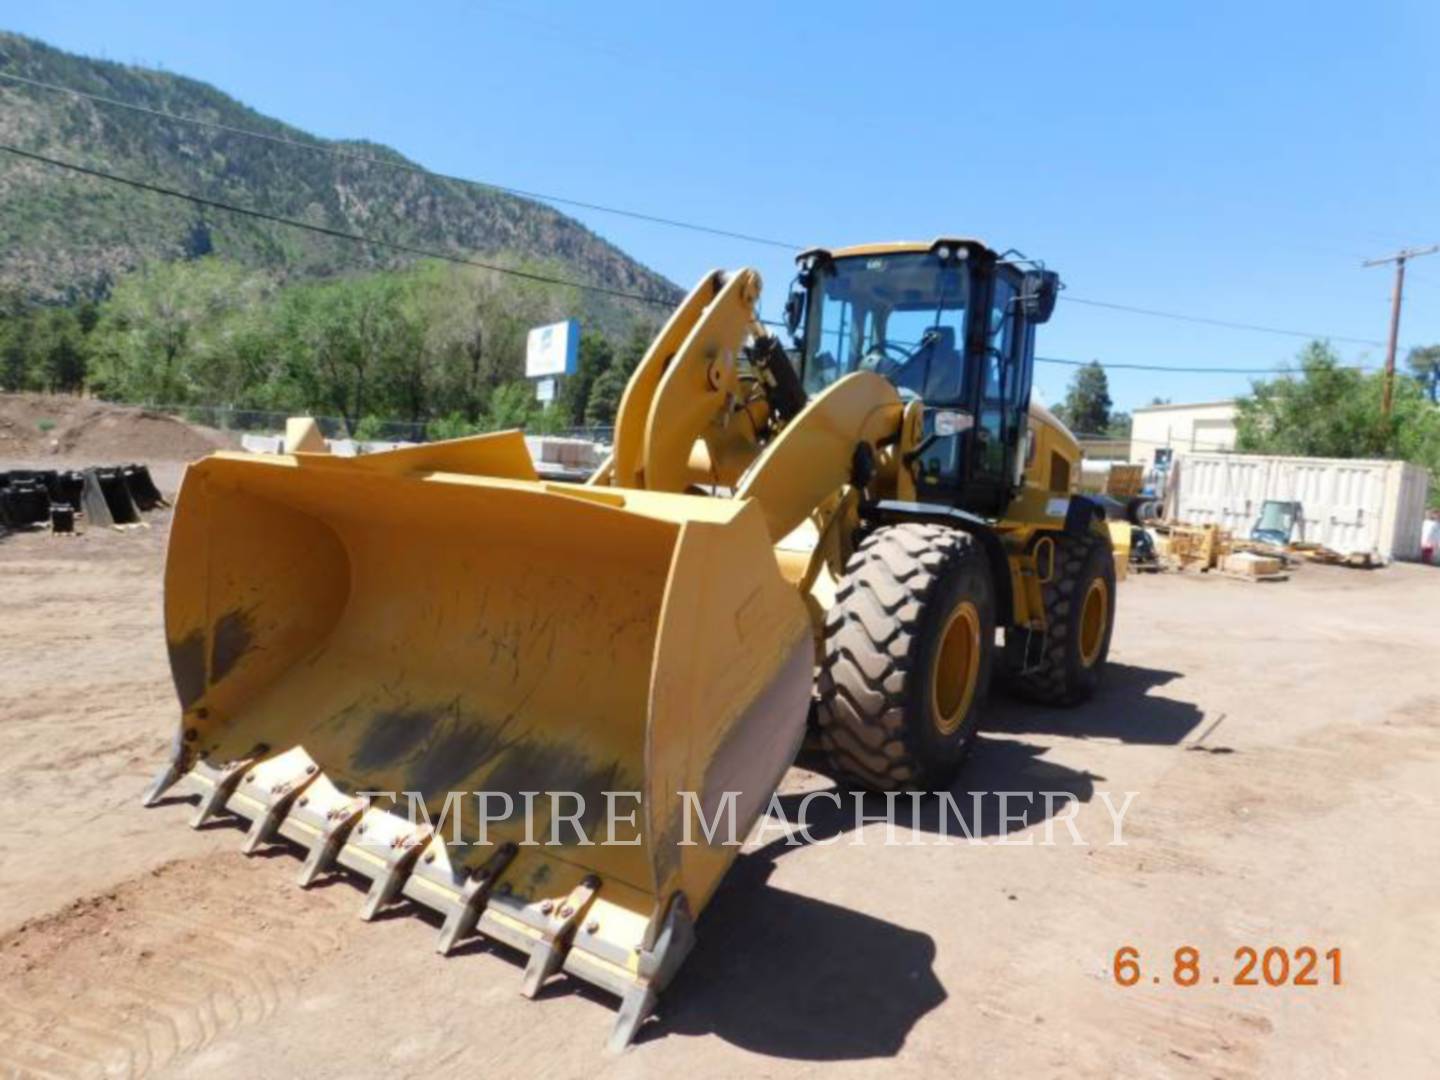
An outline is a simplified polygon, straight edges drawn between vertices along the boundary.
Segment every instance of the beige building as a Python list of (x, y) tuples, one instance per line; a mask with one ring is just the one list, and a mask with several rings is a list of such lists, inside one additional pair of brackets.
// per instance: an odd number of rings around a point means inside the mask
[(1133, 410), (1129, 461), (1150, 467), (1155, 464), (1157, 450), (1215, 452), (1234, 450), (1236, 442), (1236, 403), (1232, 400), (1204, 403), (1154, 405)]

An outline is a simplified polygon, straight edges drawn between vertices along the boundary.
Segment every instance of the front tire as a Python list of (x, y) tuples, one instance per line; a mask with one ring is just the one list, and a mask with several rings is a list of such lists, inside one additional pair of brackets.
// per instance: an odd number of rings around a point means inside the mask
[(994, 587), (989, 559), (969, 534), (935, 525), (912, 522), (881, 528), (870, 534), (850, 559), (825, 623), (824, 661), (817, 680), (819, 742), (832, 773), (845, 782), (876, 790), (941, 790), (951, 785), (972, 743), (989, 682), (994, 636)]
[(1023, 627), (1007, 627), (1005, 635), (1005, 655), (1009, 685), (1022, 696), (1049, 705), (1075, 705), (1092, 697), (1099, 685), (1107, 662), (1115, 614), (1116, 584), (1112, 549), (1108, 541), (1092, 533), (1083, 537), (1055, 536), (1054, 568), (1051, 580), (1041, 586), (1046, 625), (1041, 642), (1033, 640), (1033, 632)]

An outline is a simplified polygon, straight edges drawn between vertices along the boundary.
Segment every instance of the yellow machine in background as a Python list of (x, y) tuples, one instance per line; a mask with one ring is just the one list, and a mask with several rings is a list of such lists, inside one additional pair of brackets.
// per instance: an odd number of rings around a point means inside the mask
[(515, 431), (342, 460), (300, 423), (284, 456), (219, 453), (189, 468), (177, 504), (166, 572), (165, 627), (182, 714), (171, 760), (147, 796), (152, 804), (173, 787), (200, 796), (196, 825), (223, 811), (251, 820), (246, 851), (282, 837), (308, 850), (301, 884), (341, 866), (372, 881), (364, 916), (404, 897), (443, 913), (442, 952), (475, 931), (527, 952), (526, 993), (561, 969), (623, 997), (611, 1045), (626, 1046), (690, 947), (695, 920), (739, 849), (702, 829), (729, 815), (744, 838), (806, 736), (842, 782), (880, 789), (949, 787), (972, 741), (994, 666), (1021, 692), (1049, 704), (1079, 701), (1094, 690), (1105, 663), (1115, 608), (1115, 550), (1097, 505), (1077, 494), (1078, 446), (1058, 420), (1029, 401), (1035, 326), (1050, 316), (1059, 282), (1053, 273), (964, 239), (804, 253), (785, 315), (795, 346), (788, 350), (758, 322), (759, 275), (710, 273), (675, 311), (630, 379), (619, 410), (612, 455), (586, 486), (541, 481)]

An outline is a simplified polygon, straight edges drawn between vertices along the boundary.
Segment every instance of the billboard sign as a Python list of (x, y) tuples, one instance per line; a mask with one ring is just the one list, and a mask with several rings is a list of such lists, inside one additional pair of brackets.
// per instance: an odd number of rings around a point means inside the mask
[(578, 369), (578, 356), (580, 329), (578, 320), (570, 320), (532, 329), (528, 332), (526, 355), (526, 376), (536, 378), (575, 374)]

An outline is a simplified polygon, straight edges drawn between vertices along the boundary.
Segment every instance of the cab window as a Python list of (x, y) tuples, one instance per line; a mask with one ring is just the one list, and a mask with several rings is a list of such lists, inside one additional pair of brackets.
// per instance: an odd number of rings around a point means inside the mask
[(817, 268), (811, 290), (801, 381), (812, 396), (845, 375), (860, 370), (873, 371), (889, 379), (905, 398), (922, 397), (932, 405), (961, 400), (964, 391), (963, 342), (970, 287), (969, 269), (962, 260), (941, 261), (934, 253), (918, 252), (869, 257), (851, 256)]

